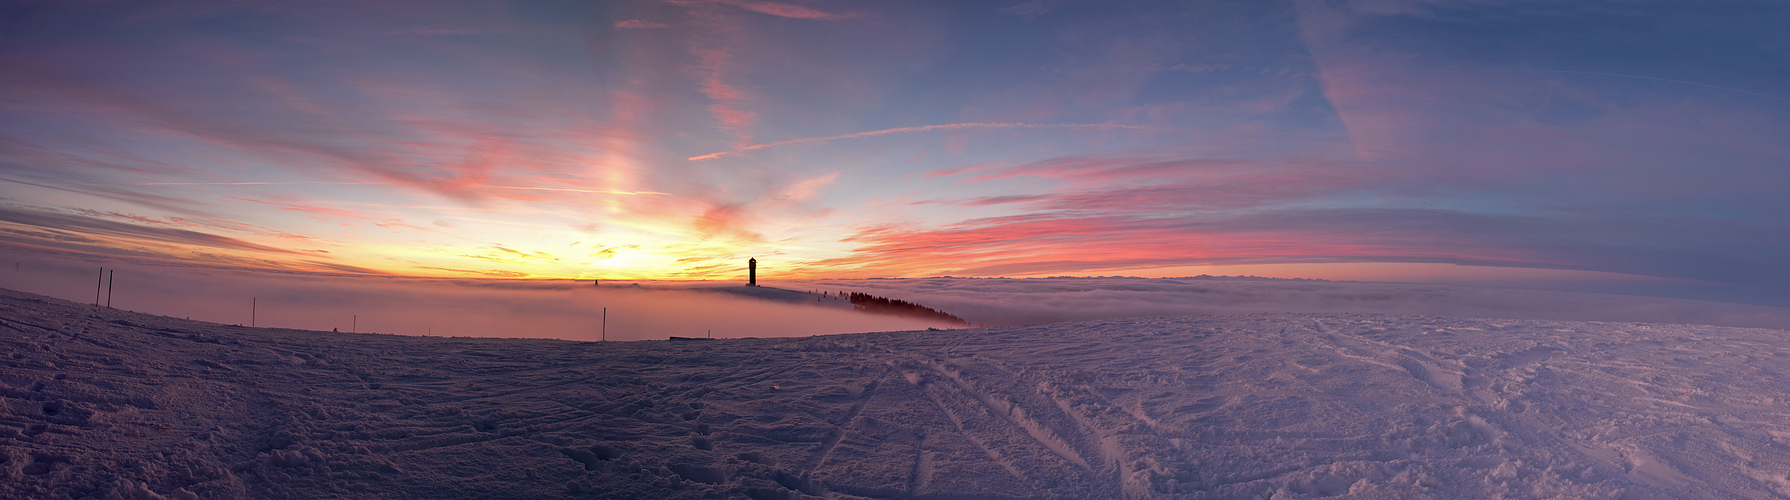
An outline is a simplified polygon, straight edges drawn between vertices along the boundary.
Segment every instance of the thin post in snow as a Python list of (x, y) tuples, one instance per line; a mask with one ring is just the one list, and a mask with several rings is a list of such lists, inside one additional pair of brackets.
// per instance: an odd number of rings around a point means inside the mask
[(115, 279), (115, 270), (113, 270), (108, 272), (108, 277), (106, 291), (106, 307), (111, 309), (113, 286)]
[(601, 341), (606, 341), (606, 306), (602, 311), (601, 336)]
[(100, 291), (104, 283), (105, 275), (105, 271), (103, 267), (100, 267), (99, 279), (96, 283), (96, 296), (94, 304), (97, 308), (100, 304)]
[(358, 316), (354, 314), (351, 318), (351, 333), (358, 333), (357, 328)]
[(258, 310), (258, 298), (252, 298), (251, 315), (251, 327), (254, 327), (256, 325), (256, 321)]

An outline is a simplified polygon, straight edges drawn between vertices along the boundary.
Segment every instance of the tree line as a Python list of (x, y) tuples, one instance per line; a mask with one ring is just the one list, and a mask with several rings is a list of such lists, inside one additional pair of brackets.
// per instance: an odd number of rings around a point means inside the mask
[(954, 315), (906, 301), (875, 296), (863, 293), (852, 292), (847, 296), (850, 303), (854, 305), (855, 310), (872, 313), (910, 316), (965, 325), (969, 325), (967, 321)]

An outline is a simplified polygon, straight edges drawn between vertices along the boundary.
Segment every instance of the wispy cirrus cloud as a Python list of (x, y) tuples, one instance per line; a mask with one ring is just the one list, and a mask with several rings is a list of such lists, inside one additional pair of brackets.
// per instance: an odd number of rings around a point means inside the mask
[(260, 186), (264, 185), (273, 186), (298, 185), (383, 185), (384, 183), (350, 182), (297, 181), (299, 182), (157, 182), (139, 183), (135, 185), (146, 186)]
[(445, 36), (460, 36), (485, 34), (480, 30), (475, 28), (460, 26), (447, 26), (439, 25), (433, 26), (415, 25), (408, 27), (389, 31), (388, 34), (395, 35)]
[(695, 66), (700, 78), (699, 89), (709, 101), (708, 112), (722, 130), (733, 136), (734, 142), (742, 144), (751, 141), (751, 127), (759, 116), (750, 107), (757, 97), (739, 83), (740, 65), (738, 51), (746, 42), (746, 31), (734, 16), (699, 2), (691, 2), (690, 16), (703, 28), (703, 33), (690, 38), (688, 50), (697, 60)]
[(829, 136), (792, 139), (768, 143), (750, 145), (728, 151), (710, 153), (688, 158), (692, 161), (708, 160), (753, 151), (777, 147), (798, 144), (873, 137), (886, 135), (976, 129), (1043, 129), (1173, 131), (1177, 129), (1137, 125), (1113, 124), (1042, 124), (1020, 123), (957, 123), (886, 129)]
[(1490, 217), (1447, 211), (1282, 211), (1240, 216), (1165, 218), (1136, 214), (1079, 215), (1074, 214), (1013, 216), (973, 220), (938, 228), (889, 226), (866, 229), (848, 240), (862, 244), (853, 256), (814, 264), (821, 267), (858, 269), (871, 272), (921, 268), (920, 275), (1033, 275), (1061, 270), (1068, 272), (1103, 272), (1115, 270), (1196, 265), (1290, 263), (1413, 262), (1510, 265), (1547, 268), (1588, 269), (1592, 267), (1555, 259), (1561, 254), (1537, 253), (1518, 242), (1484, 234), (1490, 228), (1504, 228), (1493, 232), (1522, 234), (1524, 226), (1546, 223), (1535, 219)]
[(528, 191), (544, 191), (578, 193), (599, 194), (629, 195), (631, 196), (638, 195), (665, 196), (669, 194), (667, 193), (652, 191), (627, 191), (608, 189), (587, 189), (544, 187), (510, 186), (486, 185), (477, 186), (481, 188)]
[(293, 251), (208, 233), (177, 228), (128, 223), (81, 215), (44, 210), (0, 206), (0, 221), (17, 225), (37, 228), (42, 231), (63, 232), (111, 237), (129, 241), (133, 240), (175, 245), (183, 245), (266, 254), (291, 254)]
[(640, 20), (641, 19), (629, 19), (614, 23), (613, 27), (621, 29), (647, 29), (666, 28), (670, 25), (663, 23)]
[(752, 12), (779, 17), (795, 19), (832, 21), (859, 18), (862, 14), (848, 13), (844, 14), (829, 12), (817, 9), (789, 3), (747, 0), (669, 0), (669, 3), (680, 5), (690, 5), (703, 3), (722, 4), (734, 6)]
[(237, 200), (266, 205), (282, 210), (304, 214), (324, 220), (333, 220), (321, 218), (325, 216), (335, 219), (340, 219), (364, 221), (379, 221), (383, 219), (375, 214), (345, 209), (327, 207), (299, 202), (290, 202), (271, 200), (264, 200), (245, 198), (233, 198)]

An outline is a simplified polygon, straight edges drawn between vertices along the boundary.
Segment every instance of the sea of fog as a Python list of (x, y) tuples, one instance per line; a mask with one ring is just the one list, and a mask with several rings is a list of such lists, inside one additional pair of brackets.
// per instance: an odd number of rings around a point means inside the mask
[(1145, 279), (1116, 277), (1096, 278), (982, 279), (942, 278), (789, 281), (777, 285), (793, 289), (846, 290), (916, 302), (958, 315), (974, 324), (995, 326), (1155, 316), (1255, 314), (1260, 313), (1359, 313), (1416, 314), (1470, 318), (1532, 319), (1670, 323), (1790, 329), (1790, 309), (1746, 304), (1617, 294), (1572, 292), (1464, 285), (1306, 280), (1208, 276), (1202, 277)]
[(329, 331), (446, 336), (544, 338), (618, 341), (710, 336), (720, 338), (803, 336), (834, 333), (913, 330), (950, 325), (904, 317), (867, 314), (844, 308), (761, 300), (738, 294), (714, 293), (713, 289), (740, 288), (744, 283), (702, 282), (605, 282), (558, 280), (466, 279), (311, 275), (105, 263), (85, 263), (43, 259), (11, 259), (0, 273), (0, 286), (85, 303), (109, 303), (114, 308), (218, 323)]
[(85, 303), (109, 303), (114, 308), (218, 323), (315, 330), (445, 336), (622, 340), (664, 339), (670, 337), (788, 337), (824, 334), (963, 327), (921, 319), (854, 312), (840, 300), (809, 301), (803, 293), (859, 292), (913, 302), (958, 316), (979, 327), (1153, 316), (1339, 312), (1436, 315), (1449, 317), (1647, 322), (1790, 329), (1790, 308), (1668, 298), (1456, 285), (1210, 277), (1141, 279), (1127, 278), (762, 280), (766, 288), (792, 291), (764, 301), (766, 289), (748, 290), (740, 281), (617, 281), (394, 277), (289, 273), (152, 265), (114, 259), (84, 261), (63, 257), (18, 253), (0, 256), (0, 286)]

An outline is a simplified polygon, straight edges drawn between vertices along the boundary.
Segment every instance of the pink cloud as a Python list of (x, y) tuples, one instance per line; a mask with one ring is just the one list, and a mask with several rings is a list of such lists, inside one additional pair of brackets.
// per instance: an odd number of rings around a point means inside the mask
[(861, 243), (851, 256), (814, 262), (812, 267), (865, 276), (964, 275), (991, 276), (1132, 269), (1184, 265), (1334, 262), (1392, 262), (1491, 263), (1514, 267), (1575, 268), (1546, 253), (1520, 249), (1521, 243), (1495, 241), (1447, 231), (1429, 231), (1439, 226), (1485, 224), (1497, 222), (1434, 211), (1389, 211), (1341, 214), (1314, 211), (1272, 213), (1200, 220), (1129, 215), (1027, 215), (978, 219), (936, 227), (888, 225), (864, 229), (845, 241)]
[(999, 166), (993, 162), (973, 165), (945, 170), (934, 171), (924, 174), (924, 178), (946, 177), (958, 175), (966, 173), (992, 169)]
[(428, 26), (417, 25), (390, 31), (387, 34), (396, 35), (444, 36), (453, 36), (474, 35), (483, 34), (483, 32), (474, 28), (459, 26)]
[(729, 151), (711, 153), (689, 158), (693, 161), (712, 159), (745, 152), (796, 144), (874, 137), (883, 135), (978, 129), (1060, 129), (1169, 131), (1178, 130), (1169, 128), (1119, 124), (1044, 124), (1022, 123), (958, 123), (895, 128), (820, 137), (801, 138), (746, 146)]
[(747, 35), (736, 20), (709, 8), (695, 8), (692, 13), (700, 25), (706, 27), (706, 34), (691, 38), (689, 52), (697, 58), (696, 70), (700, 78), (699, 89), (711, 101), (707, 109), (723, 130), (734, 136), (736, 144), (748, 144), (751, 139), (749, 127), (757, 120), (757, 115), (747, 107), (755, 99), (733, 82), (739, 80), (736, 59), (738, 48), (747, 41)]
[(749, 213), (745, 209), (744, 204), (715, 205), (693, 220), (693, 226), (704, 239), (719, 237), (751, 242), (763, 242), (763, 235), (745, 229), (749, 224)]
[(776, 2), (741, 0), (670, 0), (670, 3), (678, 5), (689, 5), (701, 3), (711, 3), (731, 5), (753, 12), (775, 16), (795, 19), (818, 20), (841, 20), (862, 17), (858, 14), (844, 14), (832, 13), (798, 5)]
[(307, 214), (318, 220), (329, 220), (319, 216), (327, 216), (342, 219), (369, 221), (385, 221), (381, 217), (363, 212), (298, 203), (293, 203), (242, 198), (232, 198), (233, 200), (244, 201), (262, 204), (284, 210)]
[(669, 25), (662, 23), (645, 21), (638, 19), (628, 19), (630, 20), (619, 21), (613, 24), (613, 27), (620, 29), (644, 29), (665, 28)]
[(830, 13), (796, 5), (776, 2), (765, 2), (735, 1), (730, 3), (754, 12), (787, 18), (817, 20), (835, 20), (848, 19), (856, 16), (851, 15)]
[(1015, 4), (997, 9), (1000, 13), (1028, 19), (1056, 10), (1071, 2), (1067, 0), (1032, 0)]

